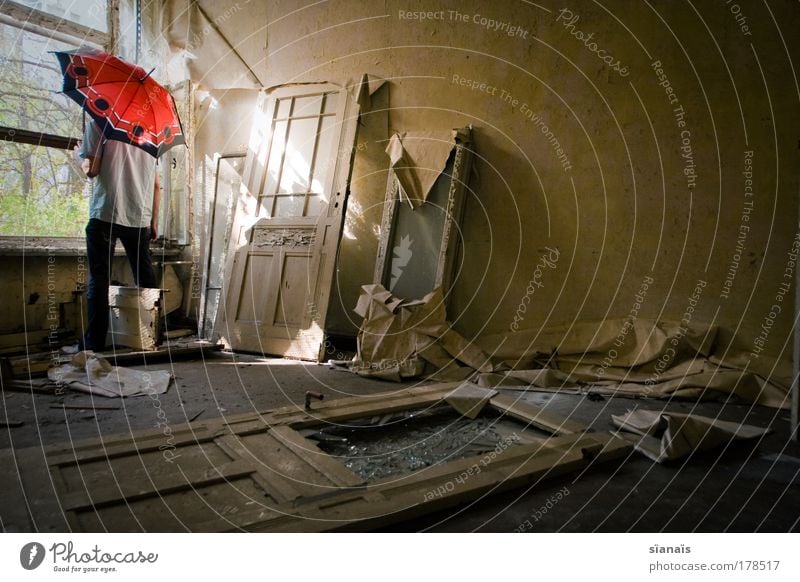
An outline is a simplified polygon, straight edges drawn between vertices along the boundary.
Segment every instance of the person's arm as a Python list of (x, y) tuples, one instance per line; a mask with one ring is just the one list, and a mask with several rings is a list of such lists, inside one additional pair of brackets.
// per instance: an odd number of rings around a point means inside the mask
[(86, 172), (87, 177), (92, 178), (96, 177), (100, 173), (100, 169), (102, 158), (102, 151), (99, 147), (98, 150), (93, 156), (89, 156), (85, 159), (89, 162), (88, 165), (88, 169)]
[(102, 137), (96, 127), (94, 121), (87, 124), (83, 141), (80, 145), (78, 155), (84, 159), (84, 161), (81, 167), (89, 178), (94, 178), (100, 173), (100, 169), (103, 151), (103, 142)]
[(157, 167), (155, 175), (155, 180), (153, 198), (153, 204), (150, 228), (150, 234), (151, 240), (156, 240), (158, 236), (157, 228), (158, 222), (160, 199), (160, 181)]

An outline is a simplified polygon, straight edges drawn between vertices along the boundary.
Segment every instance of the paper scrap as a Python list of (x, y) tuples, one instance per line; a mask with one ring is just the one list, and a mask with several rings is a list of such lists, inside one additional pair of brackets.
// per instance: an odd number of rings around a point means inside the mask
[(759, 437), (769, 433), (769, 429), (691, 414), (687, 414), (637, 409), (622, 415), (612, 415), (613, 424), (621, 429), (642, 436), (634, 443), (635, 449), (658, 463), (682, 458), (693, 452), (710, 450), (736, 439), (750, 439)]
[(386, 152), (390, 159), (391, 166), (399, 185), (402, 195), (413, 209), (424, 204), (435, 182), (446, 166), (450, 153), (455, 146), (456, 130), (443, 131), (411, 132), (394, 133), (390, 139)]

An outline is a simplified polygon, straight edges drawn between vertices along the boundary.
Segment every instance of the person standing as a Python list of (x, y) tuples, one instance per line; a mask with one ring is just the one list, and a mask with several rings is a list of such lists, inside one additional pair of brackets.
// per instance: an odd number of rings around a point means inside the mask
[(87, 291), (88, 327), (78, 348), (99, 352), (104, 351), (109, 322), (108, 294), (111, 277), (111, 270), (117, 238), (121, 241), (131, 267), (136, 285), (141, 288), (154, 288), (158, 286), (149, 251), (149, 242), (156, 239), (160, 196), (160, 187), (156, 158), (139, 148), (121, 141), (105, 139), (97, 121), (91, 120), (86, 126), (82, 143), (76, 148), (78, 156), (84, 160), (83, 167), (88, 177), (93, 179), (89, 218), (85, 231), (89, 272)]

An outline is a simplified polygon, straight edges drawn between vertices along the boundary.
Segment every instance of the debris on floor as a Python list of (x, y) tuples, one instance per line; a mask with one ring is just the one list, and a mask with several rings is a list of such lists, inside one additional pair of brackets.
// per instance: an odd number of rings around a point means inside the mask
[(362, 293), (354, 311), (364, 319), (358, 335), (358, 350), (350, 369), (359, 375), (382, 378), (396, 381), (428, 374), (430, 378), (439, 381), (461, 381), (478, 371), (486, 373), (493, 372), (494, 368), (487, 354), (452, 329), (446, 320), (445, 305), (441, 289), (437, 289), (419, 300), (407, 301), (395, 296), (379, 284), (362, 286)]
[(680, 398), (696, 400), (715, 400), (730, 399), (777, 408), (788, 408), (792, 374), (791, 363), (762, 356), (754, 358), (726, 344), (719, 326), (648, 320), (611, 319), (600, 322), (584, 322), (548, 328), (482, 336), (475, 343), (499, 360), (493, 373), (483, 373), (474, 379), (480, 386), (585, 393), (642, 398)]
[(523, 425), (492, 412), (482, 414), (473, 418), (466, 417), (450, 406), (439, 406), (424, 410), (379, 416), (359, 422), (349, 423), (347, 427), (327, 427), (308, 435), (312, 439), (318, 441), (320, 449), (336, 458), (352, 471), (367, 482), (410, 473), (422, 469), (473, 456), (483, 455), (494, 450), (501, 450), (516, 444), (525, 444), (530, 441), (523, 438)]
[(494, 396), (499, 393), (495, 390), (489, 390), (470, 383), (464, 383), (459, 386), (452, 392), (446, 396), (445, 400), (449, 404), (464, 416), (471, 419), (475, 419)]
[(166, 392), (172, 377), (170, 372), (161, 370), (146, 371), (136, 370), (111, 365), (107, 359), (90, 351), (84, 351), (75, 355), (69, 363), (48, 369), (48, 377), (54, 383), (67, 386), (72, 389), (107, 397), (123, 397), (162, 394)]
[(642, 436), (634, 442), (635, 449), (655, 461), (661, 463), (682, 458), (692, 453), (710, 450), (737, 439), (753, 439), (768, 434), (771, 430), (750, 425), (720, 420), (698, 415), (646, 410), (633, 410), (624, 415), (612, 415), (612, 423), (622, 430)]

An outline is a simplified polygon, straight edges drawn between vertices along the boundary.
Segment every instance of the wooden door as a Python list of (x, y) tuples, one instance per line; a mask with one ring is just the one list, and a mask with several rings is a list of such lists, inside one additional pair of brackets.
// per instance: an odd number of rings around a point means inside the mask
[(231, 349), (314, 360), (319, 358), (324, 341), (324, 320), (330, 295), (335, 259), (339, 241), (350, 173), (358, 112), (356, 103), (348, 92), (330, 84), (312, 84), (276, 89), (261, 101), (245, 164), (243, 186), (234, 222), (226, 304), (219, 333), (230, 345)]
[(362, 397), (326, 400), (307, 411), (296, 406), (175, 425), (167, 433), (161, 428), (48, 447), (17, 450), (13, 459), (0, 453), (0, 463), (12, 468), (13, 480), (0, 481), (1, 490), (23, 510), (4, 516), (4, 525), (21, 531), (126, 532), (321, 531), (351, 529), (366, 531), (451, 507), (516, 487), (533, 488), (545, 479), (572, 472), (581, 474), (599, 463), (629, 456), (632, 443), (610, 433), (589, 433), (586, 426), (509, 395), (494, 395), (485, 406), (487, 411), (521, 421), (516, 428), (488, 451), (453, 459), (449, 452), (436, 462), (409, 473), (370, 478), (355, 473), (346, 463), (360, 457), (330, 455), (310, 435), (323, 428), (404, 412), (422, 412), (449, 406), (448, 401), (460, 383), (430, 385)]

